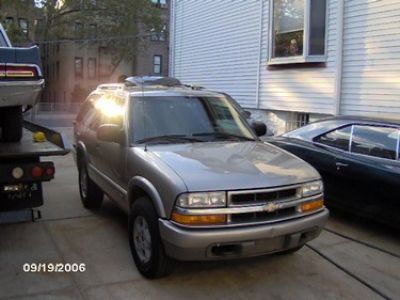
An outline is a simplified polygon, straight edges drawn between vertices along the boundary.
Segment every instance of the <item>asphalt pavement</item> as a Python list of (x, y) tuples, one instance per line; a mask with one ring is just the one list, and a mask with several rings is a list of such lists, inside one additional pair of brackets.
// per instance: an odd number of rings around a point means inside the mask
[[(110, 200), (106, 200), (101, 210), (94, 213), (83, 208), (79, 200), (77, 173), (71, 154), (64, 157), (50, 157), (56, 166), (56, 177), (52, 182), (44, 184), (45, 205), (41, 208), (42, 219), (33, 223), (6, 224), (0, 226), (0, 299), (230, 299), (400, 299), (400, 238), (397, 232), (378, 224), (334, 212), (321, 236), (293, 255), (273, 255), (241, 260), (206, 263), (179, 263), (174, 273), (165, 279), (147, 280), (140, 275), (133, 262), (128, 245), (127, 217)], [(25, 263), (42, 263), (85, 264), (85, 272), (24, 272), (23, 267)], [(71, 138), (71, 128), (58, 128)]]

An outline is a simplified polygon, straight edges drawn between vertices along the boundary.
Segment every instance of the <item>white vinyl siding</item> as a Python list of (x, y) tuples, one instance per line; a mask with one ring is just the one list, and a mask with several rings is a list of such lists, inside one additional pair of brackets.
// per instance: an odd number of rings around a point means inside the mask
[(400, 114), (400, 0), (386, 0), (382, 1), (372, 0), (355, 0), (353, 1), (345, 1), (344, 32), (343, 67), (343, 72), (341, 102), (341, 114), (378, 116), (398, 119)]
[[(244, 1), (218, 0), (174, 0), (171, 22), (171, 74), (186, 83), (202, 85), (208, 88), (229, 93), (245, 108), (256, 108), (274, 111), (285, 111), (321, 114), (335, 114), (339, 104), (339, 113), (344, 114), (374, 116), (399, 119), (400, 111), (400, 0), (327, 0), (327, 7), (326, 49), (327, 59), (325, 64), (293, 65), (289, 67), (268, 65), (270, 34), (270, 15), (271, 0), (248, 0)], [(344, 18), (343, 49), (337, 49), (342, 37), (337, 36), (338, 18)], [(339, 1), (344, 1), (344, 17), (339, 11)], [(336, 60), (341, 57), (343, 53), (342, 69)]]
[(174, 10), (172, 16), (171, 25), (174, 29), (172, 39), (171, 75), (179, 79), (183, 82), (204, 86), (211, 89), (227, 92), (241, 103), (244, 107), (255, 107), (258, 60), (259, 38), (259, 27), (260, 5), (259, 0), (233, 1), (225, 0), (208, 1), (186, 0), (178, 0), (173, 3)]

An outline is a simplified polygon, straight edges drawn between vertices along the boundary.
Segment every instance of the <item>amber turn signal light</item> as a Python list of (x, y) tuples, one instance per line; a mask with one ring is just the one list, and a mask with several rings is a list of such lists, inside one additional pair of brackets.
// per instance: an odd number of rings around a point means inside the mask
[(226, 222), (226, 215), (183, 215), (176, 212), (173, 212), (172, 216), (172, 220), (178, 223), (185, 225), (212, 225), (225, 224)]
[(312, 201), (301, 204), (301, 211), (304, 212), (308, 212), (316, 210), (322, 208), (324, 204), (324, 200), (322, 198), (320, 199), (319, 199)]

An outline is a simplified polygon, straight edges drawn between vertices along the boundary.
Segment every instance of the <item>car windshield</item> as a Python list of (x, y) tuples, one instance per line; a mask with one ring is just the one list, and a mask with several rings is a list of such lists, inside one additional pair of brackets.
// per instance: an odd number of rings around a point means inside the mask
[(133, 139), (136, 143), (153, 142), (197, 142), (219, 140), (255, 140), (256, 138), (249, 127), (242, 118), (239, 113), (226, 97), (205, 97), (165, 96), (163, 97), (140, 97), (136, 98), (131, 102), (133, 106), (131, 115), (131, 119)]

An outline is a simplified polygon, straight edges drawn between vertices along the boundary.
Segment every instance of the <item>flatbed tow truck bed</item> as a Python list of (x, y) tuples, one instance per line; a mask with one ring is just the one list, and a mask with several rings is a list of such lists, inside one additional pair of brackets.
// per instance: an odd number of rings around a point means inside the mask
[[(0, 142), (0, 224), (5, 223), (25, 221), (32, 221), (40, 217), (40, 210), (33, 210), (43, 204), (42, 182), (53, 180), (55, 171), (54, 164), (50, 161), (41, 161), (41, 157), (66, 155), (70, 152), (70, 147), (63, 135), (48, 128), (26, 121), (25, 120), (22, 139), (19, 142), (11, 143)], [(41, 132), (45, 135), (45, 141), (39, 142), (34, 140), (34, 133)]]

